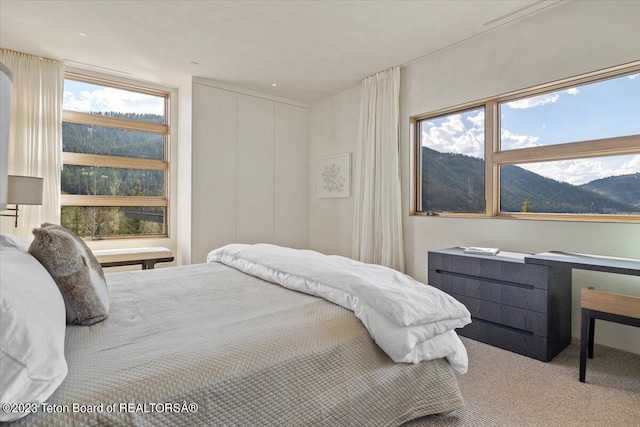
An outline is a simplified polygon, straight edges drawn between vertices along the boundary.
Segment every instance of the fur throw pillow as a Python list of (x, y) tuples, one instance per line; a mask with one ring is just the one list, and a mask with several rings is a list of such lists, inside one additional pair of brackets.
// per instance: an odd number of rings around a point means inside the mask
[(103, 271), (90, 249), (79, 237), (69, 230), (59, 225), (44, 223), (41, 228), (37, 228), (32, 231), (35, 237), (29, 248), (29, 252), (45, 267), (59, 287), (65, 303), (67, 323), (88, 326), (103, 320), (108, 316), (109, 308), (109, 301), (107, 287)]

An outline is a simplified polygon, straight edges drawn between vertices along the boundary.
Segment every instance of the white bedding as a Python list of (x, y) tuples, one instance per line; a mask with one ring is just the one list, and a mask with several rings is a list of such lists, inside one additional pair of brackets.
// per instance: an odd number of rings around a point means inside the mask
[[(425, 415), (450, 412), (464, 406), (454, 372), (444, 358), (410, 365), (395, 363), (371, 340), (365, 327), (349, 310), (319, 298), (284, 288), (218, 263), (210, 263), (146, 270), (106, 273), (112, 309), (108, 318), (89, 327), (67, 326), (64, 353), (68, 366), (66, 379), (47, 401), (49, 409), (67, 407), (67, 412), (45, 413), (42, 409), (15, 422), (11, 427), (94, 426), (142, 427), (211, 426), (325, 426), (392, 427)], [(198, 411), (152, 410), (184, 402), (196, 403)], [(73, 411), (73, 403), (89, 408), (102, 404), (105, 410), (91, 413)], [(121, 409), (123, 405), (137, 405), (135, 411)], [(105, 409), (116, 404), (115, 411)]]
[(466, 350), (454, 330), (471, 322), (470, 314), (464, 305), (440, 290), (420, 283), (406, 275), (382, 266), (362, 263), (341, 256), (329, 256), (307, 250), (298, 250), (266, 244), (247, 245), (243, 244), (232, 244), (209, 252), (207, 262), (219, 262), (251, 275), (283, 286), (290, 289), (321, 297), (350, 310), (360, 319), (378, 345), (396, 362), (417, 363), (421, 361), (446, 357), (453, 368), (460, 373), (466, 373), (468, 362)]

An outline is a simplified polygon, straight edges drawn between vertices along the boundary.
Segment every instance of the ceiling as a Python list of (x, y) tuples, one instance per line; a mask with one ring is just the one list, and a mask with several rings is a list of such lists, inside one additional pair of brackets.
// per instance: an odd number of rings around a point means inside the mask
[(365, 77), (392, 66), (405, 64), (496, 28), (558, 4), (558, 0), (364, 1), (34, 1), (0, 0), (0, 47), (65, 61), (69, 65), (175, 87), (181, 86), (190, 76), (209, 78), (224, 83), (299, 101), (311, 103), (357, 84)]

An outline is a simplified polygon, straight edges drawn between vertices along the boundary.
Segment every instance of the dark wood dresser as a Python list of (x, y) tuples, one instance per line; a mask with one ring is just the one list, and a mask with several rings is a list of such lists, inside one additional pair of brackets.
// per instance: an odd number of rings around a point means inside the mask
[(499, 252), (496, 256), (465, 254), (461, 248), (452, 248), (428, 252), (428, 283), (456, 298), (468, 308), (472, 316), (472, 323), (457, 331), (460, 335), (540, 360), (548, 362), (571, 342), (571, 268), (525, 264), (524, 259), (528, 254), (509, 252)]

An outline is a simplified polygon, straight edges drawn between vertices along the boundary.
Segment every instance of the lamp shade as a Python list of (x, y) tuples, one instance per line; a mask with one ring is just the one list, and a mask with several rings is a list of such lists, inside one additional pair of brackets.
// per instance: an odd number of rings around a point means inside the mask
[(8, 180), (7, 203), (19, 205), (42, 205), (43, 199), (43, 178), (22, 176), (9, 175)]

